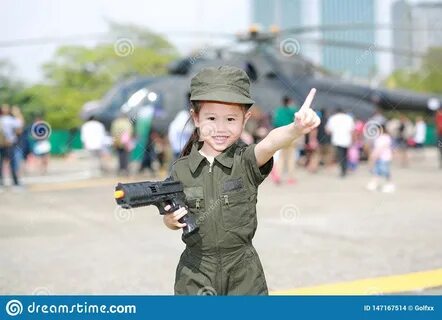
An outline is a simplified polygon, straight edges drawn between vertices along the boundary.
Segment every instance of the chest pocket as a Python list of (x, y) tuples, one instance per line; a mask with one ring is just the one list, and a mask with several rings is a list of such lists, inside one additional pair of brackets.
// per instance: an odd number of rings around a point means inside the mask
[(194, 215), (198, 218), (203, 212), (205, 204), (204, 197), (204, 191), (203, 187), (199, 186), (194, 186), (196, 187), (186, 187), (185, 186), (184, 191), (186, 198), (186, 203), (189, 209), (189, 212)]
[(220, 200), (221, 202), (223, 226), (225, 230), (230, 230), (245, 226), (246, 225), (253, 221), (252, 198), (247, 188), (241, 184), (237, 185), (237, 187), (233, 188), (225, 188), (232, 181), (225, 181), (221, 186), (222, 191)]

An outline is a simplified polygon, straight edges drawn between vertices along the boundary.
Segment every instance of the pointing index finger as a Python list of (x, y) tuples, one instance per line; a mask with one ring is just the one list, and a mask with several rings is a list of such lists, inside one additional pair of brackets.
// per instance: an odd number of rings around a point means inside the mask
[(302, 106), (300, 110), (300, 111), (302, 110), (306, 111), (304, 110), (310, 109), (312, 102), (316, 93), (316, 89), (314, 88), (312, 88), (309, 93)]

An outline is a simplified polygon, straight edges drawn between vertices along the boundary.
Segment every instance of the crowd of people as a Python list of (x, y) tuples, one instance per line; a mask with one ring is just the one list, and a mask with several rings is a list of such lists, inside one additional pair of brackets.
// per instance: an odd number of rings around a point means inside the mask
[[(333, 113), (324, 109), (317, 112), (321, 120), (320, 126), (301, 139), (281, 150), (275, 156), (275, 163), (269, 178), (277, 185), (285, 183), (291, 185), (296, 183), (296, 168), (304, 167), (313, 174), (322, 168), (339, 167), (339, 176), (343, 178), (357, 169), (361, 160), (367, 160), (374, 177), (367, 185), (367, 189), (392, 192), (395, 188), (391, 180), (391, 164), (394, 154), (401, 166), (409, 166), (408, 148), (423, 149), (427, 134), (427, 124), (422, 116), (417, 116), (414, 122), (403, 114), (388, 120), (379, 109), (365, 122), (338, 107)], [(22, 185), (20, 179), (24, 171), (22, 164), (31, 158), (38, 160), (41, 173), (46, 173), (51, 147), (48, 139), (39, 139), (32, 134), (32, 127), (43, 121), (41, 117), (36, 117), (31, 125), (26, 126), (24, 118), (17, 106), (3, 105), (0, 110), (0, 192), (4, 190), (3, 174), (5, 166), (9, 168), (14, 190), (20, 190)], [(136, 122), (121, 113), (112, 123), (108, 133), (102, 123), (91, 117), (81, 126), (81, 139), (84, 148), (90, 155), (92, 168), (103, 174), (129, 175), (130, 171), (131, 153), (140, 139), (134, 126)], [(139, 163), (139, 174), (147, 169), (154, 177), (160, 168), (169, 169), (171, 163), (179, 157), (186, 142), (192, 134), (194, 128), (190, 119), (188, 96), (181, 109), (169, 125), (167, 136), (161, 135), (152, 128), (153, 112), (147, 113), (151, 118), (141, 146), (141, 155), (136, 159)], [(291, 124), (299, 108), (293, 99), (287, 96), (282, 98), (282, 104), (274, 109), (273, 113), (265, 113), (257, 106), (253, 106), (251, 116), (240, 138), (247, 144), (260, 142), (271, 129)], [(435, 122), (442, 169), (442, 110), (436, 112)], [(111, 167), (113, 153), (118, 157), (118, 166), (115, 171)]]
[[(419, 114), (413, 121), (403, 114), (387, 119), (380, 108), (367, 121), (363, 121), (341, 108), (336, 108), (333, 113), (325, 109), (318, 111), (321, 122), (320, 126), (302, 139), (279, 151), (275, 156), (275, 164), (270, 176), (274, 184), (296, 184), (295, 169), (304, 166), (309, 172), (314, 173), (323, 168), (339, 167), (339, 176), (345, 178), (348, 174), (357, 170), (361, 161), (367, 160), (374, 178), (367, 185), (367, 190), (380, 190), (384, 192), (393, 192), (396, 188), (392, 182), (391, 165), (394, 156), (399, 159), (399, 164), (404, 167), (409, 165), (408, 149), (413, 148), (422, 149), (427, 137), (427, 125), (423, 117)], [(269, 114), (262, 113), (258, 105), (254, 107), (241, 138), (246, 143), (256, 143), (263, 139), (271, 129), (287, 125), (293, 122), (294, 116), (299, 108), (291, 97), (283, 97), (281, 106), (275, 108), (273, 112)], [(187, 141), (193, 129), (189, 121), (190, 114), (186, 108), (176, 116), (169, 128), (169, 140), (173, 150), (174, 160), (179, 156), (184, 141)], [(435, 117), (435, 123), (439, 140), (438, 147), (442, 149), (442, 110), (438, 110)], [(442, 150), (440, 156), (442, 164)]]
[[(51, 147), (46, 135), (40, 135), (39, 126), (44, 121), (40, 116), (36, 116), (31, 124), (27, 125), (19, 107), (15, 105), (11, 106), (3, 104), (0, 109), (0, 193), (4, 191), (5, 187), (4, 174), (8, 167), (12, 183), (12, 190), (17, 191), (24, 190), (21, 181), (21, 176), (26, 172), (26, 163), (30, 162), (38, 167), (42, 174), (46, 174)], [(36, 130), (35, 134), (32, 133)]]

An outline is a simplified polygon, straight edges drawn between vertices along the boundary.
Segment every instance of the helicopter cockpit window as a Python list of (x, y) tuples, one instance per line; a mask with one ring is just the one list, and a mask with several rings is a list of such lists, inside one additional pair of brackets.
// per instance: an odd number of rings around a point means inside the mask
[(157, 102), (158, 98), (158, 94), (145, 88), (144, 88), (137, 91), (121, 106), (121, 110), (124, 112), (128, 112), (135, 108), (145, 105), (151, 104), (155, 104)]
[(189, 59), (181, 59), (183, 60), (178, 60), (173, 62), (168, 66), (168, 70), (169, 74), (178, 75), (187, 75), (189, 72), (192, 64), (190, 60), (189, 62)]

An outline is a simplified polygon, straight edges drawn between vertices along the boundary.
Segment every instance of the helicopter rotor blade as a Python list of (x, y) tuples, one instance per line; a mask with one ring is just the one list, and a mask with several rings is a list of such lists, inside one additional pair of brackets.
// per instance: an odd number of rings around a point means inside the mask
[(375, 44), (370, 44), (357, 42), (337, 40), (325, 39), (304, 38), (299, 42), (308, 42), (316, 44), (320, 46), (326, 46), (339, 47), (351, 49), (355, 49), (364, 50), (368, 52), (376, 51), (379, 52), (385, 52), (390, 53), (394, 55), (406, 56), (416, 58), (421, 58), (425, 56), (425, 52), (419, 52), (402, 49), (382, 46)]
[(386, 24), (377, 24), (355, 23), (350, 23), (346, 24), (338, 24), (324, 25), (306, 26), (289, 28), (279, 31), (279, 34), (292, 33), (306, 33), (322, 31), (324, 32), (331, 31), (329, 32), (338, 31), (345, 31), (368, 30), (381, 30), (404, 31), (418, 32), (431, 31), (441, 31), (442, 33), (442, 28), (413, 28), (405, 26), (406, 25), (397, 26)]

